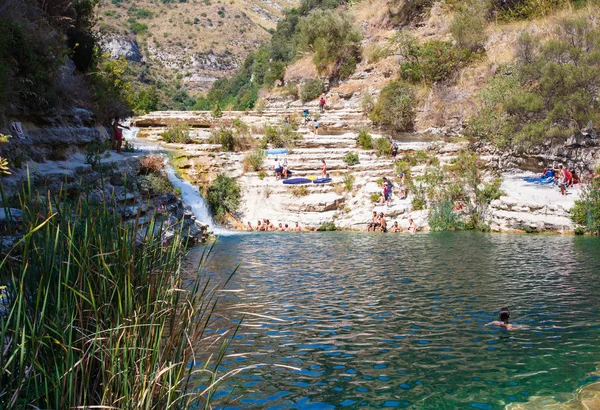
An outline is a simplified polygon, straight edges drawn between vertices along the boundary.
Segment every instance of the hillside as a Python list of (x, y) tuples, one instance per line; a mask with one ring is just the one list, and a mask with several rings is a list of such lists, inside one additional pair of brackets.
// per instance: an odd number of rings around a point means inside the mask
[[(168, 0), (152, 0), (143, 2), (132, 0), (100, 0), (97, 11), (98, 18), (97, 27), (103, 39), (104, 47), (113, 57), (124, 56), (131, 62), (144, 63), (143, 67), (132, 66), (146, 77), (154, 77), (156, 82), (180, 81), (184, 90), (207, 90), (216, 79), (232, 75), (248, 55), (270, 39), (269, 31), (274, 29), (284, 10), (294, 5), (294, 0), (245, 0), (215, 1), (172, 2)], [(142, 83), (148, 80), (143, 78)]]

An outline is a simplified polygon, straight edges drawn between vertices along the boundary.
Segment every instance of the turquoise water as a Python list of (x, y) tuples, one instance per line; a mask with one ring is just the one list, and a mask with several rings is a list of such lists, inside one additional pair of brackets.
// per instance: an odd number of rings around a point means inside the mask
[[(574, 393), (578, 387), (593, 380), (589, 375), (600, 362), (600, 242), (597, 238), (460, 233), (409, 235), (344, 233), (254, 234), (221, 238), (215, 247), (211, 265), (222, 270), (241, 265), (228, 288), (244, 290), (221, 301), (221, 307), (238, 317), (247, 312), (220, 371), (264, 363), (263, 367), (242, 372), (223, 384), (216, 397), (227, 401), (224, 408), (312, 409), (351, 408), (498, 409), (512, 402), (527, 401), (531, 395), (556, 396)], [(483, 326), (505, 305), (511, 310), (511, 321), (530, 330), (509, 331)], [(275, 365), (289, 365), (299, 370), (282, 368)]]

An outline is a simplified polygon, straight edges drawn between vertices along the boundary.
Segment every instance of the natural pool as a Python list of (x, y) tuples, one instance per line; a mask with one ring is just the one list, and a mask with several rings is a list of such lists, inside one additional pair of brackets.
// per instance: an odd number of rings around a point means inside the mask
[[(404, 407), (430, 409), (476, 408), (495, 409), (512, 402), (527, 401), (531, 395), (552, 396), (565, 400), (582, 385), (593, 380), (589, 375), (600, 362), (600, 240), (596, 238), (559, 236), (484, 234), (469, 232), (407, 235), (344, 233), (252, 234), (223, 237), (216, 244), (209, 268), (230, 269), (242, 264), (227, 288), (244, 290), (220, 302), (223, 308), (241, 303), (250, 305), (239, 310), (248, 312), (225, 360), (221, 372), (257, 363), (291, 365), (300, 371), (270, 366), (242, 372), (223, 384), (216, 397), (227, 397), (227, 408), (278, 409), (373, 408)], [(485, 326), (503, 305), (511, 308), (511, 322), (528, 326), (530, 330), (509, 331)]]

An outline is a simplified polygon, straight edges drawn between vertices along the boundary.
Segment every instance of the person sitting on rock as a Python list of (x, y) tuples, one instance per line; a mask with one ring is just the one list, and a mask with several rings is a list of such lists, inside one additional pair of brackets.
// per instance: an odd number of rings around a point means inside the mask
[[(253, 231), (253, 229), (250, 221), (247, 222), (246, 230), (249, 231)], [(260, 225), (260, 222), (259, 223)]]
[(282, 172), (281, 172), (283, 179), (287, 179), (288, 177), (288, 167), (287, 160), (285, 157), (282, 166)]
[(279, 231), (281, 232), (285, 231), (285, 230), (282, 223), (279, 223), (278, 230)]
[(301, 226), (300, 228), (298, 221), (297, 223), (296, 221), (294, 230), (297, 232), (301, 232)]
[(289, 227), (288, 224), (285, 224), (284, 227), (284, 231), (287, 231), (285, 232), (289, 231)]
[(395, 233), (399, 233), (401, 230), (399, 225), (397, 221), (395, 221), (391, 229), (392, 232)]
[(374, 231), (380, 226), (379, 222), (379, 218), (377, 213), (375, 210), (373, 213), (372, 220), (367, 226), (367, 231)]
[(322, 178), (326, 178), (327, 176), (327, 168), (324, 158), (322, 161), (321, 176)]
[(409, 223), (408, 232), (412, 234), (416, 233), (417, 229), (417, 225), (415, 223), (412, 218), (409, 218)]
[(264, 231), (264, 228), (262, 224), (261, 226), (261, 221), (259, 220), (258, 219), (257, 226), (257, 231)]

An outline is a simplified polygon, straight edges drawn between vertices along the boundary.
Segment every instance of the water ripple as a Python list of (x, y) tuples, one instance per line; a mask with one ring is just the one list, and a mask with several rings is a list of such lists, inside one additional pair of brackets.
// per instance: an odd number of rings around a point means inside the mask
[[(216, 245), (209, 269), (216, 273), (241, 265), (229, 287), (243, 292), (229, 294), (220, 306), (231, 307), (242, 303), (247, 314), (230, 349), (231, 357), (222, 365), (227, 369), (258, 363), (290, 365), (302, 369), (295, 371), (265, 366), (238, 375), (222, 389), (235, 398), (226, 408), (250, 408), (315, 409), (354, 407), (470, 408), (493, 409), (514, 401), (526, 401), (530, 395), (550, 395), (576, 390), (596, 364), (600, 351), (597, 301), (600, 294), (600, 240), (591, 238), (522, 235), (490, 235), (468, 233), (417, 235), (371, 235), (352, 233), (310, 234), (258, 234), (224, 238)], [(502, 305), (511, 308), (512, 321), (530, 330), (511, 331), (483, 326), (494, 318)]]

